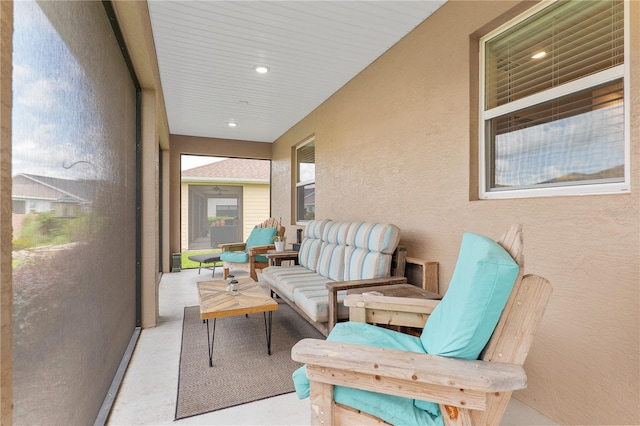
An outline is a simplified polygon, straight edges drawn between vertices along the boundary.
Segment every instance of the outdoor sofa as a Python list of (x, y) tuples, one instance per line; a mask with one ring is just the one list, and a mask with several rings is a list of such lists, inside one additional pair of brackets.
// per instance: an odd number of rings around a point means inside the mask
[(262, 280), (269, 284), (272, 295), (277, 295), (326, 336), (339, 319), (347, 319), (349, 314), (343, 303), (347, 290), (355, 288), (405, 283), (404, 270), (406, 251), (403, 247), (398, 247), (401, 232), (397, 226), (390, 224), (362, 222), (343, 222), (327, 220), (314, 220), (307, 223), (298, 256), (298, 265), (290, 266), (271, 266), (262, 270)]

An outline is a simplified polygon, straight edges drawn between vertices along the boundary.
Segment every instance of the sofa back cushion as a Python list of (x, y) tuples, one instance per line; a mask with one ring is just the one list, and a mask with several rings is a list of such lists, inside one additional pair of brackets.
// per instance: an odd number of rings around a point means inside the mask
[(323, 233), (325, 225), (331, 221), (328, 218), (323, 220), (314, 220), (308, 222), (304, 229), (303, 239), (299, 251), (299, 264), (307, 269), (315, 272), (317, 269), (317, 265), (321, 247)]
[(457, 262), (448, 289), (443, 298), (428, 319), (421, 336), (421, 340), (427, 353), (435, 355), (468, 359), (476, 359), (492, 335), (519, 273), (519, 266), (506, 250), (496, 242), (486, 237), (477, 234), (465, 233), (462, 242)]
[(347, 246), (344, 259), (344, 275), (343, 280), (355, 280), (377, 278), (390, 276), (392, 255), (400, 240), (400, 229), (394, 225), (389, 224), (362, 222), (352, 222), (347, 233), (346, 242)]
[(352, 224), (352, 222), (334, 221), (330, 221), (325, 225), (322, 238), (323, 242), (326, 242), (331, 244), (344, 245), (346, 244), (347, 237)]
[(391, 268), (392, 259), (392, 255), (377, 252), (351, 246), (347, 246), (344, 255), (344, 281), (389, 277)]
[(333, 221), (326, 224), (323, 234), (323, 238), (318, 265), (317, 272), (321, 275), (335, 281), (342, 281), (344, 276), (344, 259), (346, 247), (345, 243), (352, 222), (343, 222)]
[(361, 222), (351, 222), (349, 230), (346, 239), (346, 244), (353, 247), (365, 249), (369, 251), (392, 255), (397, 247), (400, 240), (400, 229), (396, 226), (392, 224)]

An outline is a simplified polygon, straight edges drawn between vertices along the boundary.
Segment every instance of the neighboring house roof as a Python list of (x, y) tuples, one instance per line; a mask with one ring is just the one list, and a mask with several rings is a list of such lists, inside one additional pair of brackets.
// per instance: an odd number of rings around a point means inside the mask
[(182, 171), (182, 178), (189, 178), (209, 178), (213, 177), (223, 179), (256, 181), (257, 180), (269, 182), (270, 177), (270, 160), (236, 159), (232, 158), (216, 162)]
[(71, 180), (42, 176), (27, 174), (18, 174), (12, 178), (12, 198), (17, 199), (34, 199), (51, 200), (65, 202), (77, 202), (82, 203), (91, 201), (94, 190), (93, 184), (88, 181)]

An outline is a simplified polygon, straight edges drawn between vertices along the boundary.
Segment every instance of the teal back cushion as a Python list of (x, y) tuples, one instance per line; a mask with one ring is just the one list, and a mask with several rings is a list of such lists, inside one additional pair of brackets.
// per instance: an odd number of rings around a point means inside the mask
[[(245, 263), (249, 262), (248, 253), (248, 248), (256, 246), (268, 245), (273, 244), (273, 238), (276, 234), (276, 227), (266, 228), (262, 228), (254, 227), (246, 243), (246, 250), (241, 252), (226, 252), (222, 253), (221, 260), (233, 263)], [(256, 255), (255, 260), (262, 262), (267, 262), (268, 260), (264, 255)]]
[[(251, 247), (257, 246), (268, 245), (273, 244), (273, 237), (277, 234), (277, 230), (275, 227), (265, 228), (261, 228), (255, 227), (252, 231), (247, 241), (246, 245), (247, 249)], [(256, 255), (255, 260), (259, 262), (268, 262), (268, 258), (263, 255)]]
[(426, 352), (430, 354), (467, 359), (477, 359), (480, 353), (489, 340), (505, 306), (519, 272), (519, 266), (504, 248), (491, 239), (477, 234), (465, 233), (462, 242), (456, 266), (448, 289), (442, 300), (428, 319), (421, 335), (421, 340)]
[(265, 228), (261, 228), (255, 227), (251, 232), (249, 238), (247, 239), (246, 246), (248, 248), (256, 246), (268, 245), (273, 244), (273, 238), (276, 234), (276, 227)]

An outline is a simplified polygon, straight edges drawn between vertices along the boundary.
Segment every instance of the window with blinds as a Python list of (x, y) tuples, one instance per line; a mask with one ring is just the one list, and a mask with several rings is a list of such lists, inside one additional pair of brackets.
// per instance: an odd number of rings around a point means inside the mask
[(481, 185), (480, 198), (491, 198), (580, 193), (629, 192), (628, 147), (625, 114), (625, 3), (619, 1), (567, 1), (545, 2), (481, 40)]
[(315, 219), (315, 139), (311, 138), (303, 142), (297, 147), (295, 152), (296, 170), (296, 222), (302, 222)]

